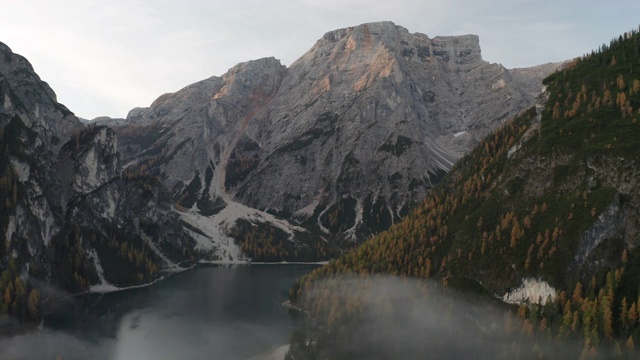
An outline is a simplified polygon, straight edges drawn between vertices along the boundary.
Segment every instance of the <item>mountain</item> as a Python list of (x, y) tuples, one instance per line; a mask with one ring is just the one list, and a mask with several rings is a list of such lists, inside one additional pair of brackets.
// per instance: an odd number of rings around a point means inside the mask
[(287, 68), (272, 57), (239, 64), (220, 77), (212, 77), (160, 97), (148, 108), (136, 108), (129, 113), (126, 123), (119, 122), (112, 125), (120, 137), (119, 149), (127, 169), (141, 169), (159, 178), (171, 192), (182, 213), (182, 219), (199, 238), (198, 249), (214, 259), (236, 259), (244, 255), (255, 260), (318, 260), (323, 259), (398, 222), (478, 139), (531, 105), (541, 89), (541, 79), (558, 68), (559, 64), (510, 71), (499, 65), (482, 60), (478, 37), (474, 35), (430, 38), (422, 34), (413, 34), (390, 22), (380, 22), (328, 32), (305, 54)]
[(173, 208), (173, 201), (161, 184), (149, 177), (123, 173), (116, 135), (110, 128), (95, 125), (85, 126), (64, 106), (57, 102), (55, 93), (37, 75), (27, 60), (0, 43), (0, 147), (0, 229), (0, 290), (4, 296), (0, 300), (0, 314), (14, 314), (21, 320), (38, 320), (40, 300), (55, 301), (56, 288), (72, 292), (108, 290), (116, 287), (147, 283), (159, 277), (163, 272), (179, 268), (177, 263), (190, 259), (194, 245), (185, 233)]
[[(417, 282), (419, 288), (451, 287), (475, 294), (475, 298), (495, 298), (513, 305), (512, 312), (497, 323), (480, 325), (479, 338), (463, 339), (473, 343), (500, 331), (508, 333), (518, 331), (523, 342), (502, 338), (504, 345), (488, 356), (510, 358), (530, 353), (532, 357), (560, 357), (543, 345), (548, 341), (563, 341), (560, 346), (573, 351), (569, 357), (624, 356), (637, 357), (634, 344), (640, 337), (638, 279), (640, 264), (638, 233), (640, 226), (640, 168), (638, 142), (640, 115), (640, 34), (633, 30), (597, 51), (571, 62), (544, 80), (546, 90), (533, 107), (487, 136), (467, 155), (460, 159), (439, 185), (429, 192), (424, 200), (399, 223), (301, 280), (291, 289), (292, 307), (306, 310), (314, 323), (292, 338), (290, 359), (325, 358), (377, 358), (366, 349), (354, 354), (355, 343), (364, 339), (358, 331), (363, 320), (362, 300), (353, 297), (356, 282), (335, 281), (344, 274), (360, 280), (364, 288), (381, 273), (436, 280), (439, 285)], [(387, 314), (398, 310), (392, 304), (380, 302)], [(444, 333), (458, 327), (449, 324), (438, 330)], [(452, 312), (467, 310), (448, 308)]]
[(27, 60), (0, 43), (0, 185), (0, 281), (0, 311), (36, 324), (43, 310), (54, 306), (60, 290), (71, 293), (110, 290), (149, 283), (170, 272), (179, 271), (197, 261), (232, 262), (298, 260), (323, 260), (337, 255), (363, 239), (397, 222), (480, 136), (532, 104), (542, 75), (557, 68), (557, 63), (530, 70), (509, 70), (482, 60), (477, 36), (427, 38), (385, 21), (329, 32), (288, 69), (272, 57), (238, 64), (221, 77), (212, 77), (160, 97), (148, 108), (134, 108), (125, 119), (98, 118), (91, 121), (80, 119), (58, 102), (52, 89), (40, 79)]

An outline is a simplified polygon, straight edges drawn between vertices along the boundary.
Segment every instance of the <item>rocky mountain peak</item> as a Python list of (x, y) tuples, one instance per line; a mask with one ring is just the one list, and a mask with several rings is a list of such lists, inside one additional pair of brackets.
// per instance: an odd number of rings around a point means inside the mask
[(333, 30), (326, 33), (324, 35), (318, 42), (336, 42), (341, 40), (346, 37), (354, 35), (368, 33), (370, 34), (372, 30), (377, 34), (384, 33), (396, 32), (400, 29), (407, 31), (407, 30), (389, 21), (378, 22), (366, 23), (356, 26)]
[(135, 122), (139, 121), (150, 108), (148, 107), (138, 107), (131, 109), (128, 113), (126, 117), (126, 121), (129, 122)]
[(64, 105), (58, 103), (56, 95), (46, 82), (42, 81), (36, 73), (28, 60), (20, 55), (13, 53), (7, 45), (0, 43), (0, 80), (6, 82), (6, 86), (1, 86), (5, 89), (0, 89), (3, 98), (0, 102), (0, 114), (17, 114), (32, 128), (42, 128), (46, 131), (41, 133), (41, 140), (48, 146), (52, 146), (56, 151), (80, 122)]
[(348, 48), (353, 49), (357, 49), (361, 48), (366, 49), (373, 47), (381, 43), (392, 43), (400, 37), (409, 33), (407, 29), (396, 25), (392, 22), (387, 21), (381, 22), (366, 23), (356, 26), (336, 30), (328, 32), (318, 42), (315, 46), (325, 43), (331, 43), (340, 42), (344, 40), (348, 41)]
[[(0, 73), (10, 84), (15, 92), (19, 95), (27, 90), (33, 90), (37, 89), (40, 95), (46, 99), (55, 102), (56, 96), (52, 89), (46, 83), (42, 81), (36, 73), (28, 60), (20, 55), (13, 53), (7, 45), (0, 43), (0, 52), (2, 52), (2, 57), (0, 57)], [(33, 96), (26, 99), (31, 101)]]
[(313, 53), (316, 49), (320, 50), (325, 56), (329, 55), (326, 48), (331, 48), (335, 50), (348, 52), (357, 51), (372, 51), (382, 46), (408, 60), (414, 57), (424, 60), (432, 57), (438, 60), (446, 62), (453, 61), (459, 64), (482, 60), (479, 39), (478, 35), (440, 36), (430, 39), (427, 35), (419, 33), (411, 33), (405, 28), (388, 21), (362, 24), (358, 26), (339, 29), (326, 33), (308, 53)]
[(8, 46), (5, 44), (1, 42), (0, 43), (0, 51), (6, 52), (8, 53), (12, 53), (12, 51), (9, 46)]
[(270, 57), (241, 63), (235, 66), (221, 77), (225, 84), (213, 97), (214, 100), (226, 96), (236, 96), (248, 98), (252, 98), (266, 94), (273, 94), (278, 87), (286, 71), (286, 67), (273, 57)]
[(532, 104), (541, 85), (542, 73), (523, 74), (515, 82), (508, 70), (498, 64), (490, 64), (482, 59), (478, 35), (435, 37), (412, 32), (391, 22), (378, 22), (328, 32), (287, 69), (272, 57), (238, 64), (221, 77), (211, 77), (159, 98), (147, 109), (135, 109), (130, 115), (140, 127), (134, 131), (122, 132), (121, 147), (125, 164), (146, 166), (171, 189), (178, 204), (190, 215), (213, 216), (211, 223), (220, 224), (214, 213), (227, 205), (242, 206), (277, 215), (334, 239), (360, 239), (387, 227), (398, 220), (479, 138)]
[(469, 34), (471, 35), (449, 36), (438, 36), (431, 40), (431, 45), (434, 55), (440, 60), (445, 61), (453, 61), (458, 64), (470, 63), (476, 61), (482, 61), (480, 44), (478, 35)]

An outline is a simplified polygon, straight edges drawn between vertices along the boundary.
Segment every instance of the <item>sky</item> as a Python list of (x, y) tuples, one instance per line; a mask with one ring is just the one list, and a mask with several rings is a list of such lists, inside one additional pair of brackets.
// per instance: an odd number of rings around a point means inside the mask
[(124, 117), (132, 108), (148, 106), (159, 96), (212, 76), (220, 76), (237, 63), (272, 56), (288, 66), (307, 51), (328, 31), (375, 21), (392, 21), (413, 33), (418, 32), (429, 36), (479, 34), (483, 59), (509, 68), (531, 66), (543, 63), (561, 61), (585, 54), (625, 32), (640, 25), (640, 1), (636, 0), (395, 0), (224, 0), (0, 0), (0, 41), (28, 59), (42, 79), (48, 82), (58, 96), (58, 100), (80, 117), (91, 119), (99, 116)]

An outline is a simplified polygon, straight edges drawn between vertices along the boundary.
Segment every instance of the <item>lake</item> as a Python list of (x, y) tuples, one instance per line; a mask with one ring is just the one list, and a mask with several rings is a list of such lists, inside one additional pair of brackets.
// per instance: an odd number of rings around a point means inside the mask
[(294, 325), (282, 303), (287, 300), (289, 288), (295, 279), (313, 270), (318, 265), (276, 264), (223, 267), (200, 267), (176, 274), (148, 287), (112, 293), (73, 297), (55, 316), (49, 316), (44, 330), (29, 334), (0, 339), (0, 359), (54, 359), (58, 356), (64, 360), (87, 359), (123, 360), (172, 359), (266, 359), (275, 354), (281, 355)]

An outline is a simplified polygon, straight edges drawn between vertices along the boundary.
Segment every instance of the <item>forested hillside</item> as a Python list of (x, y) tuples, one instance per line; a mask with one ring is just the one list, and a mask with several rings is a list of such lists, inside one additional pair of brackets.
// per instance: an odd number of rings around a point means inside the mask
[(63, 105), (57, 102), (55, 93), (36, 73), (26, 58), (12, 52), (8, 46), (0, 43), (0, 95), (3, 99), (0, 109), (0, 334), (17, 332), (23, 325), (34, 327), (69, 293), (113, 290), (117, 288), (150, 283), (169, 271), (174, 271), (190, 265), (196, 257), (193, 240), (185, 233), (173, 208), (170, 195), (156, 179), (146, 174), (123, 172), (117, 147), (117, 138), (113, 130), (104, 126), (84, 125)]
[[(362, 317), (362, 301), (350, 294), (350, 287), (343, 282), (327, 281), (348, 274), (356, 275), (365, 285), (382, 273), (421, 279), (435, 279), (440, 285), (520, 303), (512, 307), (502, 326), (516, 329), (525, 338), (577, 342), (574, 357), (633, 355), (636, 342), (640, 341), (638, 280), (640, 273), (639, 231), (640, 227), (640, 147), (640, 35), (633, 31), (572, 62), (545, 80), (547, 91), (539, 100), (538, 106), (527, 111), (487, 137), (468, 155), (459, 161), (439, 186), (429, 192), (425, 200), (399, 223), (350, 252), (300, 280), (291, 290), (291, 301), (307, 312), (313, 322), (305, 331), (294, 333), (289, 359), (370, 358), (371, 352), (353, 352), (353, 344), (344, 343)], [(542, 340), (530, 342), (508, 342), (491, 357), (518, 358), (553, 356), (553, 350), (539, 346)], [(544, 296), (517, 297), (518, 287), (533, 283), (552, 292)], [(395, 304), (386, 304), (387, 313), (393, 313)], [(417, 282), (427, 289), (431, 282)], [(424, 333), (427, 344), (431, 334)]]

